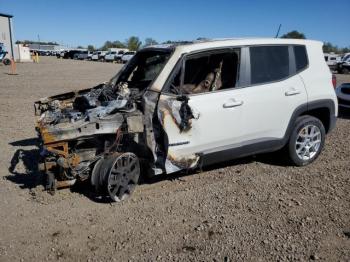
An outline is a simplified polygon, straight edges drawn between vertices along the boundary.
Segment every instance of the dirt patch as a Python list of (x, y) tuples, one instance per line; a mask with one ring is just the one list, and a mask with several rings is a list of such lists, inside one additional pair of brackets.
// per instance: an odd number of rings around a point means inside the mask
[[(132, 198), (120, 204), (111, 204), (96, 198), (86, 183), (71, 189), (60, 190), (54, 197), (44, 192), (35, 164), (37, 153), (33, 113), (33, 102), (39, 98), (71, 90), (89, 87), (109, 79), (121, 66), (117, 64), (82, 61), (61, 60), (44, 57), (39, 64), (17, 64), (18, 76), (7, 75), (8, 67), (0, 66), (0, 144), (1, 148), (0, 167), (0, 261), (35, 261), (54, 260), (77, 261), (176, 260), (201, 260), (234, 261), (279, 260), (283, 261), (298, 260), (350, 261), (350, 240), (349, 236), (350, 216), (350, 164), (350, 149), (349, 145), (350, 121), (349, 112), (343, 112), (335, 130), (328, 136), (324, 152), (314, 164), (301, 168), (282, 166), (275, 154), (240, 159), (207, 168), (203, 172), (189, 175), (166, 177), (145, 183), (137, 188)], [(340, 82), (350, 82), (350, 76), (339, 76)]]

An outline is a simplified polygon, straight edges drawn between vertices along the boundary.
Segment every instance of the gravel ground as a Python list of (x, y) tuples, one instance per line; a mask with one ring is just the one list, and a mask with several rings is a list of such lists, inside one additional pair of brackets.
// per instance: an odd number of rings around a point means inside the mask
[[(17, 76), (7, 75), (8, 67), (0, 66), (0, 177), (0, 261), (38, 261), (53, 260), (76, 261), (132, 261), (147, 260), (174, 261), (191, 260), (216, 261), (288, 261), (293, 260), (350, 261), (350, 196), (349, 165), (350, 149), (349, 145), (350, 117), (346, 115), (339, 119), (336, 128), (328, 137), (324, 151), (316, 162), (309, 166), (301, 168), (283, 166), (275, 154), (245, 158), (210, 167), (200, 173), (165, 177), (139, 185), (131, 199), (119, 204), (100, 203), (93, 199), (89, 185), (81, 185), (71, 189), (61, 190), (54, 196), (48, 195), (40, 184), (40, 178), (35, 170), (35, 160), (37, 153), (34, 128), (33, 103), (38, 98), (75, 89), (86, 88), (109, 79), (122, 66), (115, 64), (81, 61), (58, 60), (54, 58), (42, 58), (39, 64), (17, 64)], [(350, 76), (338, 76), (338, 82), (350, 81)]]

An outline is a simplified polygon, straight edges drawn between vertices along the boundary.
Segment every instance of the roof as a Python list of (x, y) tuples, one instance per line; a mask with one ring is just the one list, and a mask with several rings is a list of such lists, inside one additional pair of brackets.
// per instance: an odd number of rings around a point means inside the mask
[(311, 46), (311, 47), (316, 46), (316, 49), (321, 51), (322, 42), (311, 40), (290, 39), (270, 38), (239, 38), (235, 39), (218, 39), (199, 41), (194, 41), (193, 43), (189, 43), (171, 46), (174, 50), (173, 54), (168, 61), (164, 67), (160, 74), (156, 79), (151, 88), (153, 90), (159, 92), (161, 88), (167, 80), (169, 75), (173, 69), (175, 65), (179, 60), (183, 54), (187, 54), (193, 52), (199, 52), (207, 50), (220, 49), (235, 47), (253, 46), (260, 45), (304, 45), (308, 47)]
[(299, 44), (306, 45), (311, 44), (322, 45), (322, 42), (317, 41), (313, 40), (295, 39), (270, 38), (269, 38), (225, 38), (221, 39), (209, 39), (184, 42), (176, 42), (168, 44), (155, 45), (144, 48), (147, 49), (151, 48), (165, 49), (174, 48), (180, 53), (185, 53), (213, 48), (222, 48), (236, 46), (266, 45), (293, 44), (297, 45)]
[(12, 18), (13, 16), (13, 15), (2, 13), (0, 13), (0, 17), (5, 17)]
[(299, 45), (297, 44), (307, 45), (312, 44), (321, 45), (324, 43), (317, 41), (312, 40), (294, 39), (268, 38), (235, 38), (233, 39), (216, 39), (201, 41), (196, 41), (190, 44), (176, 46), (177, 50), (183, 53), (213, 48), (229, 47), (236, 46), (264, 45), (292, 44)]

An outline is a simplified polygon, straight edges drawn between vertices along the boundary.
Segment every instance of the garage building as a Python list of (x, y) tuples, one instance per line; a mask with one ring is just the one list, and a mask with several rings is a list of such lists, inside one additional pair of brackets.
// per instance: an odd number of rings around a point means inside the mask
[(8, 53), (7, 57), (14, 57), (14, 44), (13, 37), (12, 22), (12, 18), (13, 16), (8, 14), (0, 13), (0, 43), (3, 43)]

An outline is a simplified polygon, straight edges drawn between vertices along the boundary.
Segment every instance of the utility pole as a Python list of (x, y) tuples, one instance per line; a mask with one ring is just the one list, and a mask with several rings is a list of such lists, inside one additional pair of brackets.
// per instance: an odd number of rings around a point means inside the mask
[(37, 37), (38, 36), (39, 51), (41, 48), (40, 41), (40, 37), (38, 33)]
[(282, 24), (280, 24), (278, 28), (277, 34), (276, 34), (275, 38), (278, 38)]

